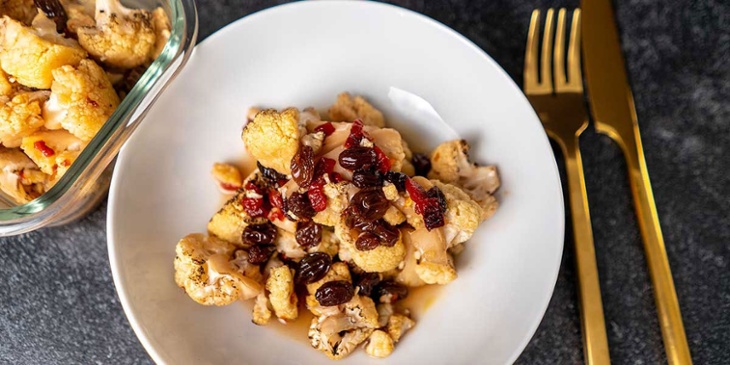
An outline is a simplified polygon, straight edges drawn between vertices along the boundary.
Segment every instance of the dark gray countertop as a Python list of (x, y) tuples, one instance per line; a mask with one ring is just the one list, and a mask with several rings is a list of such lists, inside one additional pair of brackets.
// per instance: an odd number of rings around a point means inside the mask
[[(730, 45), (730, 3), (716, 0), (685, 1), (625, 0), (616, 5), (648, 163), (687, 334), (695, 364), (723, 364), (730, 360), (730, 177)], [(115, 292), (108, 263), (105, 233), (106, 203), (82, 221), (62, 227), (45, 229), (18, 237), (0, 238), (0, 363), (18, 364), (85, 363), (127, 364), (152, 362), (128, 325)], [(650, 284), (621, 153), (609, 139), (589, 129), (581, 140), (612, 359), (617, 364), (654, 364), (666, 362)], [(524, 45), (530, 12), (534, 7), (576, 6), (578, 2), (506, 0), (403, 0), (391, 2), (421, 12), (451, 26), (486, 50), (520, 84)], [(555, 293), (540, 327), (518, 362), (522, 364), (569, 364), (582, 362), (580, 326), (577, 307), (571, 233), (569, 224), (565, 253)], [(254, 11), (287, 1), (199, 0), (201, 40), (228, 23)]]

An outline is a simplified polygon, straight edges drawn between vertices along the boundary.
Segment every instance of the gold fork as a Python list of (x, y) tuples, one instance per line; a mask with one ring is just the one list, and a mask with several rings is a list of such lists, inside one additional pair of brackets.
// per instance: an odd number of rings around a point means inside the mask
[[(580, 60), (580, 10), (576, 9), (573, 13), (567, 57), (567, 77), (565, 63), (565, 35), (566, 9), (560, 9), (558, 13), (554, 47), (553, 43), (553, 9), (549, 9), (546, 15), (540, 60), (538, 62), (538, 53), (540, 10), (534, 10), (532, 14), (527, 41), (524, 69), (524, 91), (543, 124), (548, 136), (560, 146), (565, 159), (575, 246), (585, 360), (587, 364), (609, 364), (610, 362), (593, 238), (582, 163), (579, 147), (579, 137), (589, 124), (585, 107)], [(538, 79), (538, 63), (540, 67), (540, 76)]]

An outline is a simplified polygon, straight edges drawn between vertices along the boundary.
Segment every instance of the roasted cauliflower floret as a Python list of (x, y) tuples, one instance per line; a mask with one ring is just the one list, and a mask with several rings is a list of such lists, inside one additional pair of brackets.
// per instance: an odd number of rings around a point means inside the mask
[(51, 176), (54, 181), (63, 174), (69, 166), (73, 163), (80, 153), (84, 146), (83, 142), (71, 134), (62, 129), (55, 131), (40, 131), (23, 138), (21, 146), (26, 155), (28, 155), (43, 172)]
[(0, 143), (6, 147), (16, 147), (20, 146), (22, 138), (33, 133), (41, 127), (44, 123), (42, 116), (41, 104), (47, 97), (47, 92), (29, 92), (18, 94), (9, 101), (0, 105)]
[(32, 88), (45, 89), (50, 88), (53, 81), (52, 71), (62, 66), (67, 65), (75, 66), (87, 56), (86, 52), (72, 39), (63, 38), (55, 30), (55, 23), (49, 20), (51, 29), (38, 29), (25, 26), (15, 20), (5, 16), (0, 21), (0, 64), (5, 72), (13, 77), (21, 84)]
[(383, 358), (389, 356), (392, 352), (394, 348), (394, 342), (388, 333), (381, 330), (375, 330), (370, 336), (366, 345), (365, 350), (368, 355), (372, 357), (379, 358)]
[(428, 177), (446, 183), (456, 185), (468, 193), (483, 209), (483, 219), (490, 217), (497, 208), (497, 202), (493, 195), (500, 185), (500, 180), (495, 166), (479, 166), (469, 160), (468, 152), (470, 147), (465, 140), (454, 140), (440, 144), (432, 153), (430, 158), (432, 167)]
[(380, 245), (374, 249), (366, 251), (358, 250), (355, 246), (355, 242), (357, 238), (357, 232), (353, 229), (348, 228), (343, 219), (335, 226), (335, 233), (340, 240), (340, 258), (344, 260), (349, 259), (365, 272), (382, 272), (391, 270), (397, 268), (400, 263), (404, 260), (406, 250), (401, 237), (398, 240), (391, 248), (384, 245)]
[(382, 113), (366, 101), (363, 97), (359, 96), (352, 97), (349, 93), (345, 92), (338, 95), (336, 102), (329, 108), (329, 116), (332, 121), (341, 122), (341, 121), (350, 122), (359, 119), (366, 125), (370, 125), (378, 127), (384, 127), (385, 121)]
[(267, 324), (270, 319), (272, 314), (269, 308), (269, 301), (264, 292), (257, 296), (252, 313), (252, 323), (259, 325), (263, 325)]
[(446, 199), (447, 209), (444, 215), (445, 224), (443, 228), (445, 239), (449, 248), (466, 241), (471, 237), (481, 221), (483, 215), (481, 207), (466, 193), (454, 185), (449, 184), (445, 184), (437, 180), (431, 180), (432, 184), (440, 189)]
[(409, 330), (415, 326), (415, 321), (407, 316), (403, 314), (395, 313), (389, 317), (386, 329), (388, 333), (395, 343), (401, 339), (405, 332)]
[(151, 53), (149, 58), (152, 62), (161, 54), (171, 34), (171, 24), (164, 10), (158, 7), (152, 13), (152, 23), (156, 37), (154, 46), (151, 50)]
[(133, 68), (141, 65), (146, 62), (155, 51), (156, 36), (152, 13), (146, 10), (129, 9), (125, 7), (117, 0), (96, 0), (95, 26), (79, 26), (76, 30), (80, 45), (94, 57), (108, 66), (125, 69)]
[(67, 15), (66, 28), (75, 35), (80, 27), (94, 27), (96, 23), (94, 17), (95, 9), (95, 5), (94, 1), (84, 0), (60, 0)]
[(417, 250), (414, 244), (410, 238), (410, 231), (403, 229), (401, 233), (406, 250), (405, 260), (399, 265), (398, 269), (400, 269), (395, 277), (395, 281), (408, 287), (417, 287), (425, 285), (425, 283), (420, 277), (416, 271), (417, 266), (419, 261), (416, 257)]
[(15, 87), (14, 83), (10, 81), (7, 74), (3, 71), (0, 66), (0, 101), (6, 101), (11, 98), (15, 91)]
[(291, 174), (291, 160), (297, 152), (299, 147), (299, 129), (298, 125), (299, 113), (297, 109), (289, 108), (280, 113), (275, 110), (265, 110), (258, 113), (252, 122), (247, 124), (242, 133), (242, 139), (247, 149), (256, 160), (266, 167), (272, 168), (281, 173), (286, 174)]
[(0, 0), (0, 18), (4, 15), (17, 20), (26, 25), (30, 25), (37, 14), (37, 10), (33, 0)]
[(317, 245), (312, 247), (307, 250), (311, 253), (316, 252), (322, 252), (326, 253), (332, 257), (338, 254), (339, 250), (339, 240), (332, 230), (324, 229), (322, 231), (322, 239)]
[(230, 304), (240, 299), (249, 299), (255, 297), (263, 291), (261, 284), (237, 271), (231, 261), (236, 246), (213, 237), (207, 237), (202, 234), (191, 234), (179, 241), (176, 247), (176, 256), (174, 261), (175, 275), (175, 281), (192, 299), (201, 304), (222, 306)]
[(298, 299), (294, 289), (294, 272), (287, 266), (281, 266), (271, 270), (270, 275), (266, 282), (266, 288), (269, 293), (269, 299), (272, 307), (277, 317), (283, 320), (295, 320), (298, 316), (298, 306), (297, 308)]
[(410, 240), (410, 244), (414, 247), (415, 251), (413, 255), (416, 261), (415, 272), (422, 281), (427, 284), (446, 284), (454, 280), (457, 276), (453, 263), (453, 259), (447, 251), (447, 247), (442, 229), (434, 229), (430, 231), (424, 228), (420, 228), (403, 235), (405, 240)]
[(243, 179), (239, 170), (235, 166), (224, 163), (214, 163), (211, 173), (218, 184), (220, 190), (225, 194), (235, 194), (237, 190), (241, 188), (243, 183)]
[(0, 147), (0, 189), (16, 202), (20, 204), (25, 203), (39, 196), (45, 191), (44, 186), (49, 176), (45, 174), (19, 149), (15, 148), (11, 149)]
[(82, 60), (77, 67), (69, 66), (63, 66), (53, 71), (54, 80), (51, 88), (52, 92), (49, 100), (44, 107), (44, 116), (48, 119), (54, 119), (64, 128), (85, 142), (90, 141), (96, 134), (119, 104), (120, 100), (103, 69), (91, 60)]
[(262, 223), (262, 219), (258, 218), (252, 218), (246, 213), (242, 204), (242, 199), (245, 195), (245, 191), (239, 191), (235, 196), (225, 203), (223, 207), (211, 218), (207, 226), (208, 233), (228, 242), (239, 246), (243, 245), (242, 235), (246, 226), (253, 224)]
[(319, 212), (313, 217), (313, 221), (326, 226), (333, 227), (338, 223), (341, 218), (342, 213), (347, 207), (349, 203), (350, 194), (353, 190), (354, 186), (345, 180), (338, 183), (331, 182), (324, 185), (324, 192), (327, 197), (326, 207), (325, 210)]
[(313, 318), (308, 335), (313, 347), (323, 352), (331, 359), (340, 359), (345, 357), (360, 344), (364, 342), (378, 325), (378, 314), (372, 299), (363, 296), (355, 295), (350, 301), (337, 307), (338, 311), (333, 314)]
[(305, 256), (307, 252), (305, 250), (296, 240), (295, 234), (289, 231), (282, 229), (278, 229), (277, 237), (275, 241), (275, 245), (278, 252), (282, 254), (288, 259), (298, 261)]

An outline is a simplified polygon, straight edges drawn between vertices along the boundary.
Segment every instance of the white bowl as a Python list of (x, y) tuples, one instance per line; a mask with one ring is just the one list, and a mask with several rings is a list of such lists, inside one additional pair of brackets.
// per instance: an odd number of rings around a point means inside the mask
[[(482, 225), (457, 260), (459, 278), (444, 288), (389, 358), (375, 361), (358, 350), (342, 364), (502, 364), (514, 361), (535, 332), (551, 297), (560, 264), (564, 231), (563, 202), (556, 165), (542, 126), (520, 90), (491, 58), (461, 35), (426, 17), (400, 8), (369, 2), (299, 2), (266, 10), (237, 21), (201, 43), (184, 71), (164, 94), (118, 158), (108, 206), (108, 237), (111, 266), (121, 303), (137, 335), (155, 362), (174, 364), (322, 364), (329, 360), (308, 345), (303, 329), (298, 339), (274, 329), (252, 325), (248, 308), (240, 304), (220, 308), (199, 306), (174, 284), (172, 266), (176, 241), (190, 232), (205, 232), (207, 221), (223, 201), (209, 174), (213, 161), (239, 161), (244, 150), (239, 134), (249, 106), (327, 108), (342, 90), (364, 95), (381, 109), (412, 145), (428, 148), (459, 135), (471, 142), (473, 160), (497, 164), (504, 184), (498, 195), (501, 205), (495, 216)], [(426, 99), (443, 118), (443, 122), (412, 93)]]

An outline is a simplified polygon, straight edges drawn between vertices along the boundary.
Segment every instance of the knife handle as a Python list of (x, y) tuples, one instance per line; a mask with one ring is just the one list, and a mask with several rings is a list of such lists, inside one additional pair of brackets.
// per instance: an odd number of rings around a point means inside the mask
[(639, 133), (638, 126), (634, 130), (633, 138), (623, 138), (623, 146), (629, 172), (629, 178), (639, 225), (643, 240), (647, 263), (654, 289), (655, 300), (665, 348), (669, 364), (673, 365), (693, 364), (686, 337), (678, 301), (657, 212)]
[(610, 364), (610, 358), (603, 310), (590, 215), (581, 156), (577, 137), (572, 139), (560, 140), (566, 163), (566, 173), (568, 182), (570, 207), (573, 226), (576, 263), (578, 275), (578, 287), (583, 338), (585, 363), (591, 365), (599, 365)]

